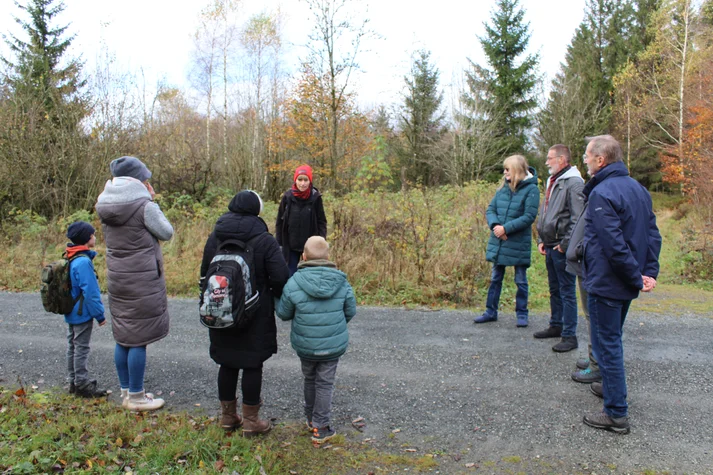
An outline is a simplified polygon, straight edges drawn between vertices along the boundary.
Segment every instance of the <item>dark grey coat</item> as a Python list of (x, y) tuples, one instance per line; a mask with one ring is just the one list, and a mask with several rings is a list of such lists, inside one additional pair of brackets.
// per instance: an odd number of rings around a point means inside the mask
[[(569, 235), (584, 207), (584, 196), (583, 192), (584, 182), (576, 167), (572, 167), (557, 178), (551, 190), (549, 203), (543, 197), (542, 204), (537, 223), (538, 241), (549, 247), (560, 246), (566, 253), (569, 243)], [(550, 183), (551, 177), (545, 182), (545, 193)]]
[(172, 237), (173, 229), (161, 212), (142, 183), (131, 178), (119, 177), (107, 183), (95, 206), (101, 221), (106, 247), (107, 280), (113, 336), (116, 342), (123, 346), (130, 347), (144, 346), (163, 338), (169, 333), (169, 318), (162, 255), (159, 239), (167, 240)]

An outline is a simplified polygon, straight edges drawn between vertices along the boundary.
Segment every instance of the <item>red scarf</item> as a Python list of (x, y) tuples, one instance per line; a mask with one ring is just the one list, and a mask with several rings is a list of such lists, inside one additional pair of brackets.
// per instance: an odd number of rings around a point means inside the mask
[(312, 187), (311, 182), (309, 187), (304, 191), (300, 191), (297, 186), (294, 182), (291, 189), (293, 195), (297, 198), (303, 200), (307, 200), (311, 195)]
[(80, 252), (85, 251), (89, 251), (90, 249), (85, 245), (72, 245), (74, 246), (70, 246), (66, 247), (67, 259), (69, 259), (73, 257)]

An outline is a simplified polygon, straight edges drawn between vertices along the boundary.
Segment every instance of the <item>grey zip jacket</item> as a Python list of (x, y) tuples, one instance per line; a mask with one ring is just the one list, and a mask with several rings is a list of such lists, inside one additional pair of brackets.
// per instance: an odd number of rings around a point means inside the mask
[(173, 228), (152, 198), (143, 183), (131, 177), (116, 177), (106, 183), (105, 188), (97, 200), (96, 209), (101, 221), (106, 247), (107, 280), (113, 335), (118, 344), (128, 347), (144, 346), (165, 337), (169, 330), (169, 318), (161, 248), (158, 240), (169, 240), (173, 235)]
[[(550, 247), (558, 245), (566, 252), (569, 242), (569, 236), (584, 206), (584, 196), (583, 192), (584, 182), (581, 175), (576, 166), (572, 166), (565, 173), (558, 177), (551, 191), (549, 202), (546, 206), (544, 197), (543, 199), (536, 228), (538, 235), (538, 242)], [(546, 180), (545, 193), (550, 183), (551, 177)]]

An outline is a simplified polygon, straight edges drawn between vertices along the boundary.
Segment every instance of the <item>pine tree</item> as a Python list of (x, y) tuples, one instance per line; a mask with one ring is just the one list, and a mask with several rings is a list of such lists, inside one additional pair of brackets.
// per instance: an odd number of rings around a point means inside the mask
[(405, 144), (402, 155), (402, 167), (405, 167), (407, 179), (425, 184), (436, 184), (440, 179), (435, 172), (440, 169), (436, 165), (439, 159), (441, 140), (445, 131), (443, 124), (444, 113), (440, 110), (444, 94), (438, 90), (439, 73), (430, 62), (430, 52), (422, 50), (418, 52), (413, 62), (410, 75), (405, 77), (406, 89), (400, 120)]
[(20, 95), (33, 97), (42, 103), (48, 115), (63, 105), (76, 99), (76, 93), (86, 82), (80, 79), (81, 63), (75, 59), (70, 60), (62, 67), (64, 56), (75, 36), (63, 37), (69, 26), (53, 27), (52, 23), (65, 7), (63, 1), (53, 6), (54, 0), (30, 0), (26, 6), (15, 3), (18, 8), (26, 12), (30, 18), (29, 22), (14, 18), (30, 39), (26, 42), (12, 35), (5, 41), (16, 58), (14, 61), (7, 58), (1, 59), (9, 69), (8, 84), (11, 90)]
[(78, 60), (65, 57), (74, 36), (65, 36), (67, 26), (56, 27), (52, 24), (65, 7), (62, 1), (53, 6), (54, 0), (28, 0), (27, 5), (15, 5), (30, 17), (26, 21), (15, 18), (26, 34), (26, 41), (12, 35), (4, 37), (12, 56), (2, 58), (8, 73), (3, 79), (3, 96), (0, 102), (0, 167), (7, 172), (0, 190), (0, 200), (4, 210), (13, 207), (32, 210), (47, 216), (66, 215), (80, 207), (89, 208), (94, 204), (98, 175), (88, 166), (90, 140), (80, 125), (89, 113), (89, 102), (82, 89), (85, 83), (80, 77), (82, 65)]
[(524, 55), (530, 39), (529, 24), (524, 22), (525, 11), (519, 7), (518, 0), (497, 0), (495, 9), (490, 20), (491, 24), (485, 24), (486, 34), (479, 39), (486, 56), (489, 69), (471, 62), (474, 70), (466, 72), (470, 89), (470, 94), (479, 96), (491, 105), (496, 114), (492, 119), (498, 122), (497, 137), (503, 142), (501, 156), (492, 158), (497, 161), (507, 155), (525, 152), (528, 145), (527, 133), (532, 124), (531, 115), (537, 104), (534, 92), (538, 80), (537, 71), (539, 55)]
[(613, 0), (588, 0), (585, 9), (585, 18), (576, 31), (568, 48), (562, 68), (553, 81), (548, 101), (538, 116), (538, 134), (536, 140), (542, 154), (554, 143), (564, 143), (570, 147), (575, 157), (579, 157), (584, 150), (585, 136), (611, 133), (614, 128), (612, 121), (612, 108), (615, 98), (613, 81), (617, 73), (623, 69), (629, 61), (633, 61), (651, 39), (646, 26), (652, 13), (649, 9), (661, 0), (630, 0), (622, 2)]

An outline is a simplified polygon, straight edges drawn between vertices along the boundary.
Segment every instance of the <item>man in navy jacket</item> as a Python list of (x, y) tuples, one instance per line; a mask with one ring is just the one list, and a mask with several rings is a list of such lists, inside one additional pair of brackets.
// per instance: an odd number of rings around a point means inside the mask
[(584, 251), (583, 266), (584, 284), (588, 297), (593, 348), (599, 359), (604, 403), (603, 411), (585, 416), (584, 423), (593, 427), (621, 433), (629, 433), (627, 395), (623, 355), (622, 329), (631, 301), (638, 297), (640, 291), (649, 292), (655, 287), (659, 269), (658, 259), (661, 246), (661, 238), (653, 211), (651, 198), (647, 190), (631, 177), (623, 161), (623, 152), (618, 142), (608, 134), (589, 138), (585, 160), (591, 179), (584, 188), (584, 194), (588, 198), (583, 247)]

